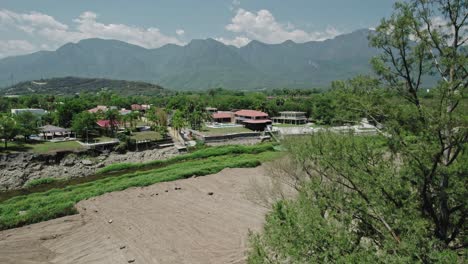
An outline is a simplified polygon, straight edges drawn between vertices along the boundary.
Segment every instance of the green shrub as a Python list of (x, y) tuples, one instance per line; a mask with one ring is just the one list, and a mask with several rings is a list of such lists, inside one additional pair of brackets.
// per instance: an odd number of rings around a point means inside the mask
[(35, 187), (40, 185), (49, 184), (59, 181), (59, 179), (55, 178), (41, 178), (39, 179), (35, 179), (28, 181), (25, 185), (26, 188), (30, 188)]

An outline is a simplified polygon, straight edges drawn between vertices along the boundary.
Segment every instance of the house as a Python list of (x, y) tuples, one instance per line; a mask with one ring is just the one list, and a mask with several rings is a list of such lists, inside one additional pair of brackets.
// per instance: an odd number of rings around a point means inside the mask
[(107, 112), (110, 109), (107, 106), (99, 105), (96, 107), (88, 110), (89, 113)]
[(292, 111), (282, 111), (284, 112), (280, 112), (280, 116), (278, 117), (274, 117), (272, 118), (274, 123), (288, 124), (292, 124), (296, 125), (305, 124), (307, 123), (307, 117), (305, 116), (306, 112)]
[(116, 110), (117, 108), (116, 106), (112, 106), (108, 107), (103, 105), (98, 105), (97, 107), (87, 110), (87, 111), (91, 113), (106, 112), (110, 110)]
[(205, 110), (207, 112), (210, 114), (212, 114), (216, 113), (218, 109), (214, 107), (206, 107)]
[(40, 133), (41, 133), (44, 140), (54, 139), (57, 137), (62, 138), (69, 139), (72, 133), (70, 129), (63, 128), (56, 126), (50, 125), (46, 125), (39, 128)]
[(234, 113), (232, 112), (225, 112), (219, 111), (212, 114), (213, 121), (219, 123), (232, 123), (234, 119)]
[[(111, 128), (111, 121), (109, 120), (100, 120), (96, 122), (99, 127), (104, 129), (108, 129)], [(118, 127), (122, 124), (121, 123), (117, 121), (113, 121), (113, 125), (114, 127)]]
[(46, 110), (42, 109), (31, 108), (28, 108), (24, 109), (11, 109), (11, 113), (14, 115), (17, 115), (25, 112), (29, 112), (36, 116), (42, 116), (46, 114), (47, 112)]
[(151, 107), (150, 105), (146, 104), (141, 104), (143, 105), (137, 104), (132, 104), (131, 106), (131, 110), (136, 111), (145, 111), (150, 109)]
[(261, 131), (265, 130), (266, 126), (271, 125), (272, 121), (268, 118), (268, 114), (260, 111), (252, 110), (240, 110), (235, 112), (235, 119), (236, 123), (241, 124), (243, 124), (245, 127), (255, 131)]
[(123, 116), (126, 115), (130, 114), (131, 112), (132, 114), (132, 110), (128, 110), (124, 108), (123, 107), (120, 111), (119, 109), (119, 114)]

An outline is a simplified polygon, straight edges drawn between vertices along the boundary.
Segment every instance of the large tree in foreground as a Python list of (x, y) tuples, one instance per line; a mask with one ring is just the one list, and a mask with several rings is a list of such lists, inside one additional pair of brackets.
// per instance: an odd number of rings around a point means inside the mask
[[(390, 18), (384, 19), (370, 39), (372, 45), (381, 49), (384, 53), (372, 62), (386, 89), (361, 85), (352, 89), (354, 81), (349, 82), (339, 89), (348, 100), (345, 110), (355, 112), (379, 124), (381, 135), (373, 137), (320, 133), (304, 139), (297, 139), (285, 144), (290, 153), (286, 163), (277, 163), (273, 175), (297, 189), (298, 199), (278, 202), (267, 217), (263, 235), (252, 235), (252, 248), (249, 255), (249, 263), (449, 263), (464, 262), (467, 244), (466, 208), (468, 164), (468, 108), (465, 94), (468, 81), (467, 68), (467, 2), (451, 0), (414, 0), (395, 4), (395, 12)], [(438, 82), (430, 91), (431, 99), (421, 98), (422, 88), (430, 77)]]
[[(395, 12), (391, 18), (383, 20), (371, 40), (372, 45), (381, 49), (385, 52), (373, 61), (376, 71), (394, 89), (410, 103), (408, 111), (414, 111), (415, 122), (410, 130), (397, 125), (389, 125), (389, 132), (395, 145), (396, 150), (404, 156), (418, 185), (422, 212), (432, 220), (435, 235), (449, 247), (462, 247), (466, 241), (458, 239), (464, 228), (467, 216), (466, 199), (466, 179), (468, 171), (460, 171), (455, 167), (465, 148), (468, 141), (467, 112), (460, 105), (468, 84), (468, 49), (466, 45), (468, 40), (468, 2), (459, 0), (414, 0), (409, 3), (397, 3)], [(429, 74), (438, 81), (436, 88), (431, 92), (436, 94), (437, 103), (430, 106), (423, 103), (420, 97), (423, 80)], [(416, 137), (416, 142), (411, 141)]]

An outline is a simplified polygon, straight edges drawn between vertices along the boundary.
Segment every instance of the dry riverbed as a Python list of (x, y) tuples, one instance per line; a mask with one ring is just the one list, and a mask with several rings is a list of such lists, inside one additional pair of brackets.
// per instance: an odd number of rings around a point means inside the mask
[(246, 250), (248, 245), (248, 230), (257, 231), (261, 229), (267, 209), (254, 196), (253, 182), (267, 182), (265, 166), (255, 168), (243, 169), (226, 169), (217, 174), (171, 182), (161, 183), (142, 188), (132, 188), (124, 191), (111, 193), (80, 202), (77, 206), (79, 214), (19, 228), (0, 232), (0, 263), (22, 264), (31, 263), (179, 263), (244, 263)]

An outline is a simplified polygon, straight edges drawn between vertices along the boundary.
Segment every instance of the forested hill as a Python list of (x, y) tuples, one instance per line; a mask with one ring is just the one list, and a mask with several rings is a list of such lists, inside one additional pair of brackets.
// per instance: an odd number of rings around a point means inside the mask
[(161, 86), (144, 82), (133, 81), (115, 80), (95, 78), (64, 77), (64, 78), (41, 79), (39, 80), (21, 82), (17, 84), (0, 90), (0, 94), (7, 95), (41, 94), (56, 95), (71, 95), (79, 93), (88, 92), (92, 93), (105, 90), (112, 91), (121, 95), (158, 95), (165, 91)]
[(329, 40), (298, 43), (287, 41), (280, 44), (266, 44), (255, 40), (242, 48), (226, 45), (213, 39), (193, 40), (184, 46), (170, 44), (156, 49), (147, 49), (116, 40), (88, 39), (75, 43), (69, 43), (54, 51), (42, 51), (27, 55), (0, 59), (0, 87), (9, 85), (13, 82), (69, 76), (133, 80), (160, 84), (167, 89), (201, 90), (221, 87), (229, 89), (298, 88), (327, 87), (331, 81), (351, 78), (359, 74), (366, 74), (371, 72), (369, 60), (379, 52), (370, 47), (368, 41), (369, 30), (360, 30), (349, 34), (341, 35)]

